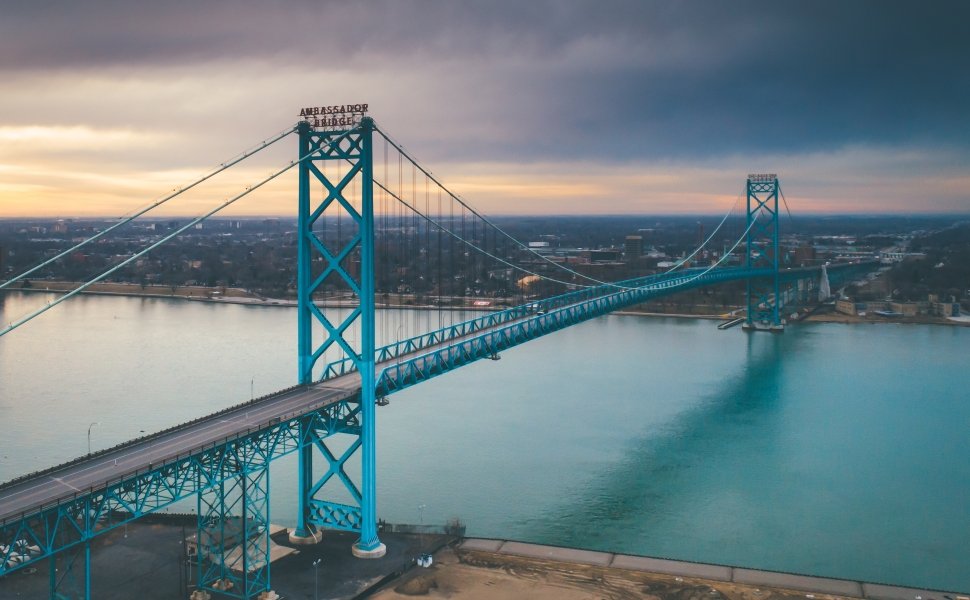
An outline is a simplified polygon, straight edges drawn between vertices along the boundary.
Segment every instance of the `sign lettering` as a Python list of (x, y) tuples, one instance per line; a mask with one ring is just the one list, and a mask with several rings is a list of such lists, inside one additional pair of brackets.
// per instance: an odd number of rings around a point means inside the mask
[(356, 125), (368, 110), (368, 104), (346, 104), (344, 105), (334, 105), (305, 107), (300, 110), (299, 117), (315, 128), (333, 128), (348, 127)]

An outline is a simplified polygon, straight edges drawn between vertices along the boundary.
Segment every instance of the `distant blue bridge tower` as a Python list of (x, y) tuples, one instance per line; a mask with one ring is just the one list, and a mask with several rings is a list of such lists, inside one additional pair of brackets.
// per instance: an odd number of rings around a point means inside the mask
[[(297, 543), (316, 543), (322, 528), (360, 531), (360, 538), (353, 548), (355, 556), (376, 558), (384, 555), (386, 549), (377, 536), (375, 417), (375, 316), (373, 158), (373, 119), (363, 116), (358, 126), (340, 131), (315, 131), (306, 121), (299, 124), (298, 268), (297, 273), (298, 313), (298, 373), (300, 385), (308, 385), (316, 381), (315, 366), (329, 349), (336, 349), (343, 360), (349, 360), (360, 374), (361, 393), (357, 399), (306, 416), (300, 425), (297, 526), (290, 538)], [(335, 288), (360, 301), (338, 322), (324, 314), (319, 298)], [(348, 460), (360, 453), (360, 486), (356, 485), (348, 473)], [(351, 439), (348, 446), (336, 453), (326, 439), (339, 433)], [(314, 453), (326, 459), (326, 472), (316, 478), (313, 468)], [(341, 502), (320, 497), (334, 486), (347, 499)], [(312, 202), (312, 183), (323, 184), (324, 196), (319, 203)], [(314, 342), (314, 331), (322, 329), (322, 342)], [(334, 230), (333, 223), (345, 223)]]
[(770, 272), (767, 276), (747, 279), (747, 315), (744, 328), (750, 330), (782, 331), (784, 327), (780, 314), (781, 299), (779, 269), (780, 259), (778, 202), (780, 189), (776, 174), (750, 174), (746, 182), (747, 205), (745, 267), (750, 271), (763, 270)]

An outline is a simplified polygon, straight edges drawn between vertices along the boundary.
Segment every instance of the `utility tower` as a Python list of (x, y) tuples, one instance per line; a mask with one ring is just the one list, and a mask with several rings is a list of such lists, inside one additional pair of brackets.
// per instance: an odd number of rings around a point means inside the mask
[(778, 203), (780, 191), (779, 183), (776, 174), (750, 174), (746, 181), (747, 199), (746, 269), (753, 271), (764, 271), (764, 276), (747, 278), (747, 318), (743, 328), (750, 330), (783, 331), (784, 325), (779, 313), (780, 296), (779, 281), (779, 264), (780, 260)]
[[(340, 128), (317, 130), (305, 121), (299, 125), (298, 290), (298, 374), (300, 384), (309, 386), (318, 381), (324, 368), (322, 358), (329, 355), (331, 366), (334, 352), (343, 369), (360, 372), (361, 396), (334, 409), (308, 414), (300, 424), (298, 491), (298, 524), (290, 539), (299, 543), (316, 543), (323, 528), (359, 531), (360, 537), (352, 550), (357, 557), (377, 558), (384, 555), (385, 548), (378, 538), (376, 511), (374, 226), (373, 170), (372, 141), (374, 125), (370, 117), (362, 116), (358, 124)], [(325, 301), (338, 299), (355, 307), (324, 310)], [(352, 480), (348, 466), (359, 457), (360, 485)], [(325, 458), (321, 475), (314, 472), (313, 455)], [(337, 436), (351, 440), (342, 446), (335, 446)], [(322, 188), (322, 192), (316, 201), (312, 190)]]

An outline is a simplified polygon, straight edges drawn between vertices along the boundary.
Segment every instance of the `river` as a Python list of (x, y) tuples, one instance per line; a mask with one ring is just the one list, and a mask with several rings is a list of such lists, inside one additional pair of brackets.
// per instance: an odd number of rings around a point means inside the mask
[[(504, 352), (500, 361), (482, 361), (390, 397), (391, 405), (378, 409), (379, 515), (388, 521), (438, 523), (457, 516), (467, 524), (469, 534), (932, 588), (970, 590), (970, 328), (896, 325), (797, 324), (781, 335), (718, 331), (713, 321), (609, 315)], [(145, 298), (83, 296), (73, 300), (0, 339), (0, 481), (86, 453), (89, 433), (94, 451), (295, 383), (295, 310)], [(273, 522), (292, 525), (295, 508), (295, 456), (276, 461), (271, 472)], [(411, 333), (438, 316), (409, 312), (405, 326), (394, 312), (377, 319), (382, 332)], [(0, 320), (8, 322), (49, 297), (11, 292), (0, 307)]]

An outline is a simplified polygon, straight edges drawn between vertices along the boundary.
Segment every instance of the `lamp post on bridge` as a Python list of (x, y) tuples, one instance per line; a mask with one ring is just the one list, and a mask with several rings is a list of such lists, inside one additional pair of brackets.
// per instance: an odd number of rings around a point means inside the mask
[(419, 556), (424, 553), (424, 534), (423, 519), (423, 515), (424, 509), (428, 506), (423, 503), (417, 507), (419, 514), (419, 527), (418, 531), (419, 547)]
[(92, 422), (89, 426), (87, 430), (87, 454), (90, 455), (91, 453), (91, 431), (93, 427), (102, 424), (99, 422)]
[(319, 574), (319, 566), (322, 560), (321, 558), (317, 558), (316, 560), (311, 563), (314, 568), (315, 574), (315, 581), (314, 600), (318, 600), (319, 598), (318, 592)]

